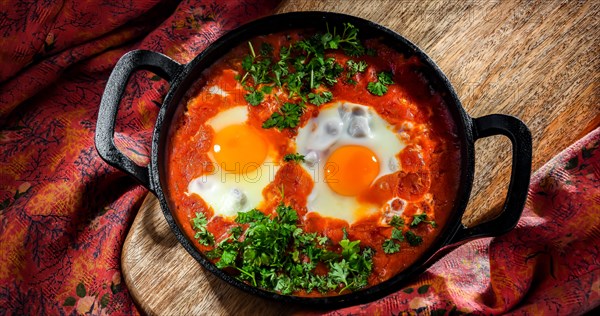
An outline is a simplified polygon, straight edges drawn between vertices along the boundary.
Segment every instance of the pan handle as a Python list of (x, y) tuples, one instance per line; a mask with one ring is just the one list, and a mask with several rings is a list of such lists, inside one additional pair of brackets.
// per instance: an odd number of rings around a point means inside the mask
[(480, 237), (492, 237), (501, 235), (509, 231), (515, 227), (522, 213), (526, 201), (530, 178), (532, 159), (532, 140), (530, 131), (522, 121), (515, 117), (507, 115), (497, 114), (494, 114), (473, 119), (473, 131), (475, 140), (496, 135), (503, 135), (508, 137), (512, 144), (512, 163), (511, 176), (507, 195), (501, 212), (496, 218), (469, 228), (461, 224), (458, 230), (448, 244), (462, 243), (468, 240)]
[(166, 56), (155, 52), (143, 50), (136, 50), (127, 53), (120, 58), (112, 72), (106, 85), (101, 101), (96, 128), (95, 137), (95, 143), (97, 151), (102, 159), (110, 165), (119, 169), (130, 175), (147, 188), (152, 190), (149, 178), (148, 166), (140, 166), (136, 164), (119, 150), (115, 147), (114, 136), (116, 118), (119, 104), (129, 78), (134, 71), (139, 70), (146, 70), (151, 71), (166, 80), (171, 84), (176, 77), (181, 71), (183, 66)]

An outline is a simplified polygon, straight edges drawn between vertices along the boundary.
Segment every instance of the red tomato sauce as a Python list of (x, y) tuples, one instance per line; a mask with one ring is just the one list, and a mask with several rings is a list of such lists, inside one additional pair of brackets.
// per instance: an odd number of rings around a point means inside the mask
[[(369, 65), (366, 71), (355, 75), (356, 85), (346, 82), (344, 71), (336, 84), (328, 88), (335, 96), (331, 102), (346, 101), (371, 106), (381, 117), (396, 128), (399, 136), (407, 145), (397, 156), (400, 163), (400, 171), (379, 178), (359, 200), (382, 205), (395, 197), (402, 199), (393, 202), (392, 207), (404, 206), (403, 219), (409, 224), (414, 214), (426, 212), (429, 219), (434, 219), (438, 226), (422, 225), (410, 229), (423, 238), (422, 244), (415, 247), (403, 245), (397, 253), (385, 254), (381, 245), (390, 236), (392, 227), (382, 224), (381, 214), (367, 216), (351, 224), (339, 219), (325, 218), (314, 212), (307, 213), (307, 198), (314, 186), (312, 177), (297, 164), (285, 164), (278, 171), (274, 179), (263, 191), (263, 204), (258, 208), (269, 215), (282, 200), (280, 188), (285, 187), (283, 202), (297, 210), (300, 220), (298, 226), (307, 231), (327, 235), (336, 245), (343, 237), (342, 227), (346, 229), (349, 240), (361, 240), (360, 247), (370, 247), (375, 250), (373, 272), (369, 279), (370, 287), (386, 280), (410, 266), (430, 247), (446, 223), (452, 211), (459, 181), (459, 143), (454, 124), (441, 96), (433, 90), (419, 70), (422, 66), (418, 58), (405, 56), (377, 40), (367, 40), (364, 46), (377, 52), (375, 56), (361, 56)], [(241, 66), (242, 57), (248, 54), (248, 47), (245, 42), (205, 71), (191, 90), (172, 126), (167, 157), (167, 188), (172, 210), (181, 227), (190, 240), (194, 240), (194, 232), (190, 223), (196, 212), (203, 212), (209, 219), (208, 228), (214, 235), (217, 242), (226, 237), (227, 231), (235, 223), (214, 214), (211, 208), (197, 194), (186, 194), (189, 182), (205, 173), (211, 172), (211, 162), (208, 153), (212, 145), (214, 130), (204, 123), (216, 114), (233, 106), (247, 105), (249, 113), (248, 123), (260, 128), (262, 124), (288, 98), (283, 94), (277, 99), (269, 94), (260, 106), (250, 106), (244, 99), (244, 92), (234, 75), (243, 73)], [(279, 162), (286, 153), (296, 153), (294, 139), (298, 128), (279, 130), (272, 128), (265, 131), (276, 149)], [(273, 45), (275, 57), (282, 46), (287, 46), (303, 37), (299, 31), (258, 37), (252, 40), (257, 48), (262, 41)], [(394, 83), (382, 97), (367, 92), (367, 83), (377, 81), (376, 73), (392, 70)], [(301, 119), (299, 128), (304, 126), (310, 118), (319, 115), (319, 108), (309, 104)], [(334, 58), (343, 66), (349, 58), (342, 51), (325, 54)], [(229, 94), (227, 98), (217, 94), (208, 93), (208, 87), (218, 85)], [(195, 243), (201, 252), (212, 248)], [(318, 293), (298, 293), (297, 295), (321, 295)]]

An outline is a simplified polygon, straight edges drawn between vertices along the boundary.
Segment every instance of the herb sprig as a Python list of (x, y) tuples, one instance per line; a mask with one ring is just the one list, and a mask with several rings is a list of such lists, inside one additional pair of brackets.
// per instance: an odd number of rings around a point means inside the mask
[(349, 60), (346, 63), (347, 69), (346, 76), (347, 78), (347, 82), (355, 85), (357, 83), (353, 78), (357, 73), (361, 73), (365, 72), (368, 66), (368, 64), (364, 61), (359, 61), (358, 63), (353, 60)]
[(267, 128), (275, 127), (281, 130), (285, 128), (292, 128), (296, 127), (299, 123), (305, 107), (304, 103), (296, 104), (287, 102), (280, 108), (280, 112), (274, 112), (267, 120), (263, 122), (262, 127)]
[(393, 81), (393, 77), (391, 72), (385, 72), (385, 71), (377, 74), (378, 81), (374, 82), (369, 82), (367, 86), (367, 90), (371, 93), (378, 96), (383, 96), (388, 90), (388, 85), (390, 85), (394, 83)]
[(196, 217), (191, 219), (193, 229), (197, 232), (194, 237), (200, 244), (207, 246), (212, 246), (215, 240), (213, 234), (208, 231), (207, 227), (208, 221), (204, 213), (196, 212)]
[(413, 215), (413, 220), (410, 225), (412, 227), (416, 227), (420, 222), (426, 223), (431, 225), (431, 227), (435, 228), (437, 227), (437, 223), (434, 221), (428, 221), (427, 219), (427, 215), (426, 213), (423, 213), (419, 214)]
[(304, 160), (305, 156), (298, 153), (289, 153), (291, 154), (286, 154), (283, 159), (286, 162), (292, 162), (292, 161), (297, 163), (304, 162)]
[(400, 216), (394, 215), (388, 223), (392, 228), (391, 238), (384, 240), (382, 247), (386, 254), (390, 254), (398, 252), (400, 249), (400, 242), (404, 241), (404, 237), (402, 234), (402, 228), (404, 225), (404, 221)]
[[(241, 226), (234, 226), (230, 231), (231, 235), (222, 241), (206, 256), (216, 260), (216, 267), (223, 269), (232, 269), (238, 272), (237, 278), (258, 287), (288, 295), (300, 290), (308, 292), (315, 290), (324, 293), (331, 291), (353, 291), (366, 286), (373, 267), (372, 258), (375, 252), (370, 248), (360, 248), (360, 240), (349, 240), (346, 235), (335, 247), (326, 236), (321, 236), (316, 233), (308, 233), (298, 226), (298, 216), (296, 211), (288, 205), (280, 204), (276, 209), (276, 216), (268, 216), (256, 209), (239, 213), (235, 221)], [(318, 273), (314, 270), (318, 265), (323, 265), (329, 269), (326, 273)], [(194, 225), (194, 229), (198, 229), (204, 225)], [(338, 248), (338, 251), (329, 250)]]
[[(280, 48), (277, 57), (273, 46), (265, 42), (261, 43), (260, 49), (257, 54), (252, 42), (248, 42), (249, 54), (242, 59), (243, 76), (238, 74), (236, 78), (248, 92), (245, 96), (245, 100), (252, 106), (259, 106), (265, 99), (265, 94), (271, 93), (265, 91), (265, 86), (269, 89), (275, 86), (279, 87), (287, 96), (288, 101), (282, 105), (280, 111), (276, 112), (263, 124), (263, 128), (269, 128), (276, 127), (280, 129), (296, 127), (299, 119), (294, 113), (289, 119), (287, 113), (291, 108), (290, 104), (295, 104), (299, 107), (304, 107), (306, 103), (319, 106), (332, 100), (334, 95), (326, 88), (335, 85), (345, 68), (333, 58), (324, 56), (327, 51), (341, 49), (348, 55), (356, 57), (363, 55), (366, 51), (358, 36), (358, 29), (350, 23), (344, 23), (342, 32), (338, 32), (335, 26), (331, 31), (328, 25), (325, 33), (318, 33), (310, 37)], [(365, 61), (353, 62), (348, 65), (349, 73), (363, 72), (367, 65)]]

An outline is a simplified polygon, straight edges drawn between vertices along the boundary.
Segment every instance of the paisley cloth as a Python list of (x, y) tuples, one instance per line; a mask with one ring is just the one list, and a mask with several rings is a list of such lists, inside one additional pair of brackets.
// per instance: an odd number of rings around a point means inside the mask
[[(222, 34), (242, 23), (273, 12), (278, 0), (192, 0), (180, 2), (155, 0), (123, 1), (46, 1), (8, 0), (0, 7), (0, 315), (138, 314), (120, 274), (120, 254), (127, 230), (147, 191), (122, 173), (104, 163), (95, 152), (93, 137), (100, 99), (109, 74), (119, 57), (132, 49), (147, 49), (163, 53), (185, 64)], [(534, 175), (525, 212), (516, 229), (503, 237), (476, 240), (456, 249), (433, 266), (414, 283), (394, 294), (375, 302), (330, 312), (336, 315), (358, 314), (371, 315), (425, 314), (446, 315), (465, 313), (486, 314), (512, 313), (530, 315), (547, 314), (551, 315), (582, 314), (600, 303), (600, 128), (556, 157)], [(115, 137), (118, 146), (140, 164), (148, 161), (149, 135), (168, 85), (151, 72), (137, 72), (130, 81), (121, 104)]]

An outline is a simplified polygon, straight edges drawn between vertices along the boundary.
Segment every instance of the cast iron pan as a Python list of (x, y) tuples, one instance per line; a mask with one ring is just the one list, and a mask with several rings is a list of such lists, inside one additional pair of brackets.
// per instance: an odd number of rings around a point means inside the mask
[[(180, 64), (165, 56), (155, 52), (139, 50), (127, 53), (117, 63), (109, 79), (101, 102), (96, 131), (95, 140), (98, 153), (108, 163), (132, 176), (158, 197), (166, 220), (182, 246), (205, 268), (227, 283), (245, 291), (264, 298), (316, 307), (337, 307), (371, 301), (398, 290), (408, 279), (421, 273), (432, 263), (451, 249), (473, 238), (499, 236), (514, 228), (522, 212), (527, 194), (531, 169), (531, 154), (532, 150), (531, 135), (525, 124), (515, 117), (497, 114), (476, 118), (472, 118), (466, 114), (453, 88), (447, 78), (432, 60), (416, 46), (398, 34), (373, 22), (347, 15), (325, 12), (295, 12), (266, 17), (242, 26), (226, 34), (187, 64)], [(461, 169), (458, 191), (454, 204), (453, 212), (434, 243), (413, 265), (383, 283), (358, 291), (338, 296), (310, 298), (276, 294), (246, 284), (218, 269), (195, 248), (192, 241), (187, 238), (171, 213), (167, 197), (165, 176), (166, 147), (171, 121), (185, 94), (203, 70), (211, 65), (237, 45), (257, 36), (291, 29), (322, 28), (326, 25), (340, 25), (347, 22), (359, 28), (362, 39), (377, 37), (406, 56), (417, 56), (424, 66), (421, 70), (433, 89), (442, 95), (457, 128), (461, 144), (459, 161)], [(138, 166), (115, 147), (114, 138), (115, 121), (119, 103), (129, 77), (135, 70), (150, 70), (170, 82), (170, 87), (159, 112), (152, 140), (151, 163), (147, 166)], [(512, 172), (508, 191), (501, 215), (489, 221), (467, 229), (460, 222), (467, 205), (472, 186), (474, 171), (474, 142), (478, 139), (494, 135), (508, 136), (512, 144)]]

